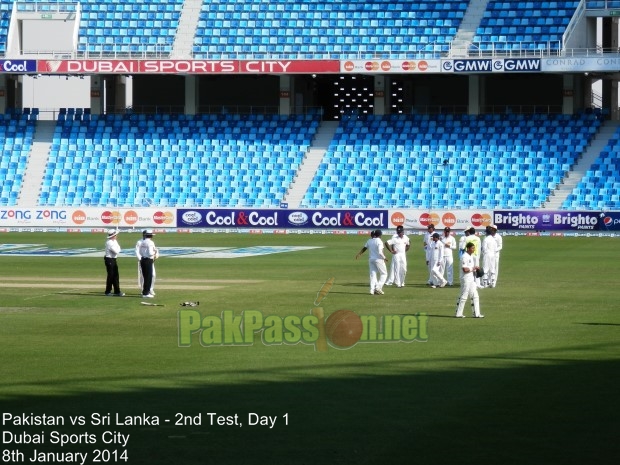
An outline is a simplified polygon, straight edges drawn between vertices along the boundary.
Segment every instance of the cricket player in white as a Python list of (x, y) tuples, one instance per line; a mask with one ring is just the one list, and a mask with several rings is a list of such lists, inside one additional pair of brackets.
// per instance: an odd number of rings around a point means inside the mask
[(433, 284), (432, 271), (430, 264), (430, 259), (429, 261), (431, 247), (432, 243), (432, 236), (435, 232), (435, 227), (432, 223), (427, 226), (427, 232), (424, 233), (423, 238), (423, 244), (425, 256), (426, 263), (429, 273), (427, 284), (431, 285)]
[(474, 318), (484, 318), (480, 311), (479, 297), (476, 283), (474, 277), (474, 271), (480, 268), (475, 265), (475, 260), (473, 254), (475, 246), (471, 241), (466, 244), (466, 251), (462, 256), (460, 260), (461, 267), (460, 272), (461, 293), (457, 301), (456, 318), (466, 318), (463, 313), (466, 302), (469, 297), (472, 301), (473, 313)]
[(440, 233), (433, 233), (431, 243), (429, 246), (429, 267), (431, 271), (432, 286), (433, 288), (440, 287), (445, 287), (447, 280), (443, 276), (444, 272), (443, 267), (444, 246), (440, 239)]
[(497, 284), (498, 277), (499, 273), (499, 269), (500, 253), (503, 247), (503, 239), (501, 235), (497, 232), (497, 226), (493, 235), (494, 239), (495, 239), (497, 244), (496, 255), (495, 278), (493, 285), (494, 288)]
[(358, 253), (355, 258), (358, 259), (367, 250), (369, 250), (370, 289), (370, 294), (384, 295), (383, 287), (387, 277), (386, 258), (383, 252), (384, 244), (381, 238), (382, 232), (379, 230), (375, 230), (371, 235), (371, 239), (368, 240), (363, 248)]
[(453, 285), (453, 260), (454, 262), (453, 252), (456, 248), (456, 239), (452, 236), (450, 227), (444, 227), (444, 235), (441, 240), (444, 246), (443, 263), (444, 275), (448, 282), (449, 287)]
[(482, 244), (482, 267), (485, 273), (481, 281), (481, 287), (494, 287), (496, 278), (496, 273), (495, 269), (496, 265), (496, 259), (497, 243), (492, 234), (495, 230), (494, 225), (489, 225), (486, 230), (486, 235)]
[(396, 230), (396, 234), (389, 240), (385, 244), (387, 249), (393, 254), (391, 263), (390, 272), (387, 280), (386, 285), (394, 284), (398, 287), (404, 287), (407, 270), (407, 260), (406, 253), (410, 247), (410, 242), (408, 237), (404, 233), (404, 226), (398, 226)]

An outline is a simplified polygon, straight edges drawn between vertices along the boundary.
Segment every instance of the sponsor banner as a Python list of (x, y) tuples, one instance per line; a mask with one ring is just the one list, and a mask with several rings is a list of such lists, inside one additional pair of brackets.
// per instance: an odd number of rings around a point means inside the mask
[(499, 230), (540, 231), (598, 231), (601, 217), (601, 212), (571, 211), (549, 211), (543, 210), (519, 211), (503, 210), (503, 211), (493, 211), (493, 223), (497, 225)]
[(37, 60), (29, 60), (5, 59), (0, 61), (0, 73), (37, 73)]
[(601, 55), (589, 57), (550, 57), (542, 59), (541, 71), (546, 72), (578, 72), (582, 73), (599, 71), (604, 72), (617, 72), (620, 68), (620, 57), (615, 54), (607, 56)]
[(47, 227), (70, 228), (90, 228), (94, 227), (105, 228), (121, 227), (125, 228), (130, 227), (174, 227), (176, 223), (176, 209), (138, 208), (134, 209), (105, 207), (99, 208), (48, 208), (44, 207), (32, 208), (4, 207), (0, 211), (0, 227), (38, 228)]
[(39, 73), (54, 74), (137, 74), (145, 73), (152, 74), (287, 74), (310, 73), (339, 73), (341, 63), (337, 60), (134, 60), (128, 59), (126, 60), (38, 60), (36, 67)]
[(448, 73), (485, 73), (542, 72), (541, 59), (537, 58), (489, 58), (487, 59), (454, 59), (441, 61), (441, 72)]
[(241, 228), (277, 228), (332, 229), (337, 228), (343, 230), (366, 228), (371, 229), (388, 227), (388, 210), (296, 210), (274, 209), (177, 209), (177, 227), (208, 228), (234, 227)]
[(457, 234), (470, 227), (483, 229), (492, 222), (493, 211), (489, 210), (442, 210), (438, 211), (418, 210), (389, 210), (389, 228), (395, 228), (401, 225), (408, 231), (426, 231), (429, 224), (433, 224), (438, 231), (443, 229), (448, 226)]
[(599, 214), (599, 231), (620, 231), (620, 212), (603, 212)]
[(438, 73), (441, 71), (440, 60), (342, 60), (340, 66), (340, 72), (347, 73), (355, 72), (356, 73), (365, 73), (369, 72), (376, 73)]

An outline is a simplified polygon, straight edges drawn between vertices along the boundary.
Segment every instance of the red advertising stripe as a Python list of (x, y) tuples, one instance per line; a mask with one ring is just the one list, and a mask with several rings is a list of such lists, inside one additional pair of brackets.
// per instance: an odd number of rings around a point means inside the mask
[(178, 74), (274, 74), (321, 73), (337, 73), (340, 69), (340, 62), (336, 60), (37, 60), (37, 72), (48, 74)]
[(240, 73), (264, 74), (287, 74), (310, 73), (340, 73), (340, 60), (243, 60), (239, 62)]

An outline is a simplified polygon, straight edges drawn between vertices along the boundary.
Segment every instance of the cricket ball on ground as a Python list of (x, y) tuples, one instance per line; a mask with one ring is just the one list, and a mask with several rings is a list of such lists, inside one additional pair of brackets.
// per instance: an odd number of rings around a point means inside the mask
[(347, 348), (352, 346), (358, 342), (363, 332), (363, 326), (360, 317), (354, 312), (350, 310), (338, 310), (330, 315), (327, 319), (325, 325), (325, 332), (328, 339), (333, 345), (339, 348)]

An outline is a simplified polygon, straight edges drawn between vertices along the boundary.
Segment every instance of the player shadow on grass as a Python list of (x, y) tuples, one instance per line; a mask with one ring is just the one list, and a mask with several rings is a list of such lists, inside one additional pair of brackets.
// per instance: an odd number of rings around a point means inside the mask
[[(113, 295), (107, 296), (102, 292), (97, 291), (77, 292), (76, 291), (68, 292), (59, 291), (54, 293), (54, 295), (78, 296), (98, 297), (109, 298), (113, 297), (120, 298)], [(121, 298), (142, 298), (142, 296), (138, 291), (136, 294), (127, 293)]]
[[(404, 290), (410, 288), (426, 288), (429, 286), (424, 283), (414, 283), (410, 284), (406, 284), (403, 288), (399, 288), (396, 286), (385, 286), (383, 290), (389, 289), (393, 289)], [(339, 286), (348, 287), (361, 287), (368, 288), (370, 284), (366, 283), (359, 283), (351, 282), (349, 283), (338, 283)], [(334, 293), (338, 293), (337, 291), (331, 290), (330, 294)]]
[(597, 326), (620, 326), (620, 323), (611, 323), (591, 322), (580, 322), (576, 324), (578, 324), (582, 325)]

